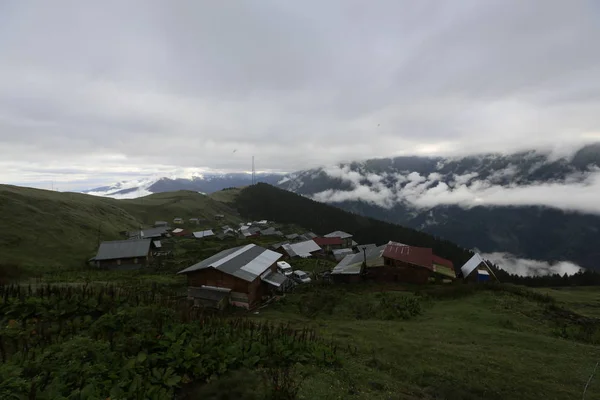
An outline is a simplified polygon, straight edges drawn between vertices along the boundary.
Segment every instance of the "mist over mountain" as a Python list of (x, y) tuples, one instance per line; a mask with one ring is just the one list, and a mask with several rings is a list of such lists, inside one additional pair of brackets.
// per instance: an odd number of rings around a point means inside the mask
[(600, 252), (593, 246), (600, 238), (600, 144), (594, 144), (582, 148), (569, 157), (557, 157), (547, 153), (533, 150), (506, 155), (498, 154), (485, 154), (458, 158), (428, 157), (402, 157), (367, 160), (302, 171), (287, 175), (279, 183), (280, 187), (356, 213), (415, 228), (487, 253), (509, 253), (513, 256), (552, 262), (570, 261), (588, 269), (600, 267), (596, 260)]
[[(88, 194), (116, 198), (135, 198), (155, 193), (167, 192), (183, 190), (195, 191), (209, 194), (230, 187), (238, 187), (250, 185), (252, 182), (252, 175), (248, 173), (239, 173), (213, 174), (204, 174), (185, 178), (173, 176), (169, 177), (158, 177), (121, 182), (111, 185), (99, 187), (83, 191)], [(257, 182), (274, 184), (283, 178), (281, 174), (256, 173), (255, 177)]]

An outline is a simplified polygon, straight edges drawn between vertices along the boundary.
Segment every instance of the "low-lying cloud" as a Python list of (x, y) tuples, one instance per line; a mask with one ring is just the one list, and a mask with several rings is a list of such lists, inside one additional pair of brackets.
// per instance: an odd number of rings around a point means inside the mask
[(315, 200), (323, 202), (339, 202), (353, 200), (361, 200), (386, 208), (390, 208), (401, 202), (411, 205), (416, 208), (426, 209), (441, 205), (456, 205), (466, 208), (478, 206), (544, 206), (569, 211), (600, 214), (600, 171), (596, 170), (571, 175), (562, 180), (542, 183), (536, 182), (529, 184), (501, 184), (499, 181), (514, 174), (514, 168), (510, 167), (497, 171), (486, 179), (479, 179), (477, 173), (444, 176), (434, 173), (424, 176), (416, 172), (404, 173), (384, 173), (374, 177), (373, 174), (363, 175), (344, 166), (328, 168), (324, 170), (328, 175), (350, 185), (351, 190), (328, 190), (313, 194)]
[(504, 270), (512, 274), (523, 276), (538, 276), (556, 274), (565, 275), (563, 274), (572, 275), (580, 271), (582, 268), (572, 262), (564, 261), (560, 261), (552, 263), (544, 261), (518, 258), (512, 254), (501, 252), (492, 253), (482, 254), (483, 258), (492, 262)]

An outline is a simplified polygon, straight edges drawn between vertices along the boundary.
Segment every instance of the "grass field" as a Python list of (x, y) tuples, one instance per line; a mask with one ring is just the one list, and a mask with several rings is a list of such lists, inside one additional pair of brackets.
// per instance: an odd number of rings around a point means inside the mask
[[(314, 370), (302, 387), (300, 398), (339, 399), (562, 399), (581, 398), (585, 384), (600, 358), (600, 338), (597, 324), (594, 339), (590, 342), (561, 338), (557, 325), (567, 321), (557, 321), (547, 314), (547, 304), (508, 292), (482, 291), (458, 298), (437, 299), (417, 297), (421, 308), (421, 314), (405, 319), (377, 311), (382, 298), (377, 288), (368, 286), (358, 289), (333, 288), (290, 295), (281, 303), (263, 310), (253, 319), (289, 322), (299, 326), (307, 325), (316, 328), (320, 334), (330, 338), (341, 347), (357, 348), (355, 353), (341, 352), (343, 369), (323, 373)], [(587, 391), (586, 399), (600, 398), (600, 376), (596, 376)], [(596, 302), (600, 299), (597, 291), (576, 291), (578, 298)], [(415, 298), (410, 292), (391, 292), (391, 298)], [(304, 303), (308, 303), (320, 310), (313, 316), (314, 308), (307, 312)]]
[[(600, 299), (597, 291), (574, 289), (531, 290), (514, 286), (499, 286), (497, 290), (485, 290), (467, 285), (435, 286), (330, 285), (320, 283), (313, 285), (306, 285), (253, 313), (235, 310), (230, 318), (242, 318), (259, 323), (267, 322), (300, 330), (308, 328), (315, 331), (320, 340), (331, 344), (337, 361), (333, 367), (304, 362), (294, 365), (295, 382), (300, 384), (297, 399), (579, 399), (596, 363), (600, 360), (600, 320), (587, 318), (576, 312), (583, 304), (596, 304)], [(185, 289), (185, 281), (171, 272), (133, 271), (113, 273), (96, 271), (85, 276), (64, 275), (60, 281), (63, 288), (69, 281), (77, 285), (86, 282), (88, 286), (113, 284), (126, 289), (147, 291), (152, 286), (162, 294)], [(206, 398), (250, 398), (262, 388), (261, 383), (250, 378), (256, 371), (245, 371), (240, 378), (232, 366), (229, 372), (207, 385), (200, 381), (177, 385), (185, 392), (191, 390), (198, 396), (203, 392), (236, 390), (235, 397), (201, 397)], [(590, 382), (585, 399), (595, 399), (600, 397), (600, 374)], [(311, 270), (310, 260), (302, 260), (302, 269)], [(0, 335), (7, 336), (1, 320)], [(320, 263), (314, 259), (311, 266), (318, 268)]]
[[(100, 240), (115, 240), (120, 238), (119, 232), (153, 224), (157, 220), (172, 221), (174, 217), (189, 218), (203, 218), (211, 222), (202, 226), (186, 226), (190, 228), (211, 228), (230, 223), (239, 223), (241, 219), (232, 208), (207, 196), (192, 192), (161, 193), (133, 200), (116, 200), (75, 193), (66, 193), (4, 185), (0, 186), (0, 265), (18, 265), (30, 270), (46, 272), (62, 268), (72, 269), (82, 267), (87, 259), (94, 255)], [(214, 214), (223, 214), (227, 217), (222, 221), (214, 221)]]

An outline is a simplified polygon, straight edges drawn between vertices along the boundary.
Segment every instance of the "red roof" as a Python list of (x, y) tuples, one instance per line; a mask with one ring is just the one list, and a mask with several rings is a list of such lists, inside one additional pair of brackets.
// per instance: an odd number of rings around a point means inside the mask
[(330, 245), (341, 245), (343, 244), (343, 240), (339, 237), (317, 237), (312, 240), (320, 246), (320, 247)]
[(432, 257), (433, 257), (432, 248), (427, 248), (415, 247), (393, 242), (389, 242), (386, 246), (382, 255), (384, 258), (388, 258), (411, 264), (433, 270)]
[(432, 257), (432, 260), (434, 264), (436, 264), (453, 269), (454, 269), (454, 265), (453, 265), (452, 261), (445, 259), (434, 254)]

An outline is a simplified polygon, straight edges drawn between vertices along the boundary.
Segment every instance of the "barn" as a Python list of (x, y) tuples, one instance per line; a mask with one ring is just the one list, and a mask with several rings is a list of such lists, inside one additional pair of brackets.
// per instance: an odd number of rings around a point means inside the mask
[(136, 269), (149, 265), (152, 260), (151, 249), (153, 246), (153, 241), (150, 239), (131, 239), (129, 240), (107, 241), (101, 243), (96, 256), (89, 260), (94, 266), (101, 268), (124, 269)]
[[(283, 255), (254, 244), (249, 244), (225, 250), (218, 253), (179, 272), (187, 276), (189, 288), (212, 288), (229, 289), (228, 296), (230, 304), (247, 308), (252, 308), (258, 304), (262, 298), (279, 289), (287, 278), (276, 271), (276, 263)], [(206, 291), (190, 289), (188, 293), (202, 292)]]
[(433, 256), (432, 249), (411, 246), (391, 241), (385, 247), (382, 256), (384, 261), (383, 266), (368, 268), (368, 275), (371, 279), (382, 282), (404, 282), (409, 283), (424, 284), (428, 282), (429, 278), (433, 273), (433, 264), (432, 260)]

